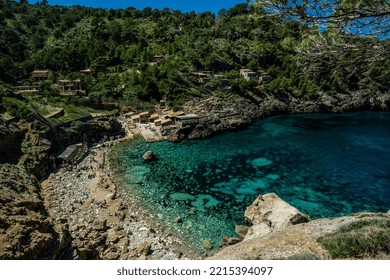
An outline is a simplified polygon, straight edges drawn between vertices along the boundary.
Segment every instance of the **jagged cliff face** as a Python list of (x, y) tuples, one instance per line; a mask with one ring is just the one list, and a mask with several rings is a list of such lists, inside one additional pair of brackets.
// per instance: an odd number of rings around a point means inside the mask
[(22, 142), (24, 137), (28, 130), (26, 126), (14, 124), (12, 125), (8, 125), (4, 122), (0, 122), (0, 164), (5, 163), (17, 163), (22, 154), (21, 147)]
[(98, 142), (113, 135), (123, 135), (124, 133), (119, 122), (114, 119), (106, 119), (104, 120), (92, 120), (85, 122), (74, 122), (71, 126), (64, 128), (59, 128), (54, 131), (47, 128), (44, 129), (35, 127), (31, 124), (27, 123), (15, 123), (8, 125), (4, 123), (0, 123), (0, 164), (5, 163), (17, 164), (25, 167), (28, 172), (34, 175), (38, 178), (44, 177), (51, 168), (50, 156), (63, 147), (73, 143), (85, 141), (91, 143)]
[(1, 189), (0, 196), (0, 259), (50, 259), (59, 258), (70, 244), (69, 238), (64, 226), (50, 218), (47, 213), (41, 196), (38, 182), (34, 176), (28, 174), (23, 167), (14, 165), (4, 164), (0, 166), (0, 185)]

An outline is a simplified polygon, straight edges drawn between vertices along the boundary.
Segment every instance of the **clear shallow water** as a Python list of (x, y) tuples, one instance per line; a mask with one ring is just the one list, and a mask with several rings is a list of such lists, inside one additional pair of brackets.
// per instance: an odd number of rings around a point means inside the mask
[[(286, 201), (313, 218), (339, 216), (362, 211), (388, 211), (390, 207), (390, 112), (360, 112), (340, 115), (308, 115), (278, 116), (263, 120), (244, 130), (230, 133), (203, 140), (186, 141), (179, 143), (162, 142), (146, 143), (140, 140), (122, 144), (114, 149), (112, 154), (117, 175), (129, 190), (138, 196), (145, 206), (154, 211), (159, 219), (183, 237), (186, 242), (203, 251), (203, 240), (209, 240), (216, 249), (224, 236), (234, 236), (234, 225), (245, 223), (243, 216), (245, 210), (260, 193), (274, 192)], [(147, 150), (151, 150), (158, 156), (158, 160), (148, 163), (143, 162), (142, 155)], [(184, 221), (180, 224), (172, 222), (178, 215)]]

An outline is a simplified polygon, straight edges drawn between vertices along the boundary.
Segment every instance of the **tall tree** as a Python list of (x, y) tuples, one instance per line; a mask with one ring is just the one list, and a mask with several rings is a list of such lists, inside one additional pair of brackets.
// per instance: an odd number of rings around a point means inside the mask
[(265, 0), (255, 0), (254, 4), (266, 11), (263, 15), (296, 21), (306, 27), (306, 34), (303, 38), (302, 43), (295, 48), (300, 66), (304, 69), (304, 73), (319, 76), (325, 72), (333, 77), (342, 78), (342, 82), (349, 82), (358, 83), (372, 79), (372, 74), (374, 70), (390, 60), (390, 0), (277, 0), (273, 1)]
[(263, 8), (270, 13), (274, 15), (279, 15), (304, 22), (318, 25), (324, 28), (329, 27), (335, 27), (345, 32), (367, 36), (389, 37), (390, 33), (390, 0), (277, 0), (273, 1), (265, 0), (254, 0), (255, 4)]

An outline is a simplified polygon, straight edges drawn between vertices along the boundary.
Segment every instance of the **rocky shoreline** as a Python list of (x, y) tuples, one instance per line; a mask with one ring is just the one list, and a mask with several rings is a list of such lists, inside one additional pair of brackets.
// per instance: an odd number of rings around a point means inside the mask
[(186, 127), (175, 132), (170, 138), (175, 140), (203, 138), (222, 133), (246, 127), (256, 121), (267, 117), (284, 114), (328, 113), (341, 113), (357, 111), (390, 111), (390, 93), (381, 93), (355, 92), (348, 94), (336, 94), (332, 95), (319, 93), (308, 97), (299, 99), (288, 94), (275, 96), (253, 96), (239, 97), (235, 99), (223, 99), (215, 97), (187, 102), (184, 107), (184, 111), (194, 113), (204, 117), (200, 118), (199, 122), (196, 126)]
[(43, 196), (50, 216), (65, 223), (68, 228), (72, 241), (72, 252), (64, 257), (71, 259), (178, 259), (194, 259), (199, 258), (183, 246), (180, 241), (169, 233), (163, 231), (160, 226), (152, 223), (153, 216), (139, 207), (137, 202), (132, 199), (122, 188), (116, 186), (110, 178), (107, 160), (108, 147), (114, 143), (105, 143), (101, 147), (93, 148), (91, 152), (81, 163), (76, 166), (61, 169), (51, 175), (41, 183)]

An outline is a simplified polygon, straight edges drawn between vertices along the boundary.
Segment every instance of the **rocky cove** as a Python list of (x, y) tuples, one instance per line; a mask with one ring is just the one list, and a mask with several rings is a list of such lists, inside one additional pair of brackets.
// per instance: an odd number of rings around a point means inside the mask
[[(142, 210), (126, 191), (112, 183), (107, 163), (107, 143), (95, 149), (79, 164), (68, 169), (62, 168), (50, 174), (40, 185), (37, 180), (50, 170), (47, 159), (58, 147), (53, 139), (58, 137), (62, 143), (71, 142), (86, 133), (88, 139), (102, 140), (105, 135), (124, 135), (118, 122), (112, 120), (105, 122), (97, 122), (90, 124), (77, 124), (65, 133), (49, 131), (34, 133), (34, 127), (26, 125), (1, 125), (1, 151), (2, 157), (1, 174), (1, 241), (0, 258), (7, 259), (182, 259), (204, 258), (194, 254), (172, 234), (164, 230), (164, 225), (153, 225), (151, 214)], [(309, 100), (298, 100), (289, 96), (277, 97), (267, 97), (257, 100), (249, 98), (232, 101), (215, 98), (187, 103), (186, 108), (191, 112), (206, 111), (211, 113), (210, 117), (205, 119), (194, 128), (178, 131), (173, 139), (200, 138), (245, 126), (260, 118), (278, 114), (325, 112), (340, 112), (362, 110), (388, 110), (390, 103), (390, 94), (375, 95), (360, 93), (349, 95), (319, 95)], [(277, 246), (273, 243), (259, 242), (260, 238), (264, 241), (264, 234), (251, 238), (244, 237), (244, 241), (232, 246), (228, 246), (213, 257), (218, 258), (244, 259), (251, 258), (331, 258), (324, 248), (316, 242), (322, 236), (337, 232), (345, 224), (367, 219), (388, 220), (388, 214), (362, 214), (336, 219), (322, 219), (305, 223), (307, 226), (288, 224), (282, 227), (266, 231), (266, 237), (273, 241), (285, 235), (286, 239)], [(303, 233), (311, 236), (312, 243), (306, 242), (309, 247), (289, 237), (288, 232), (299, 238)], [(251, 232), (264, 226), (254, 226), (259, 223), (253, 223)], [(331, 229), (325, 225), (332, 224)], [(244, 253), (251, 251), (256, 253)]]

